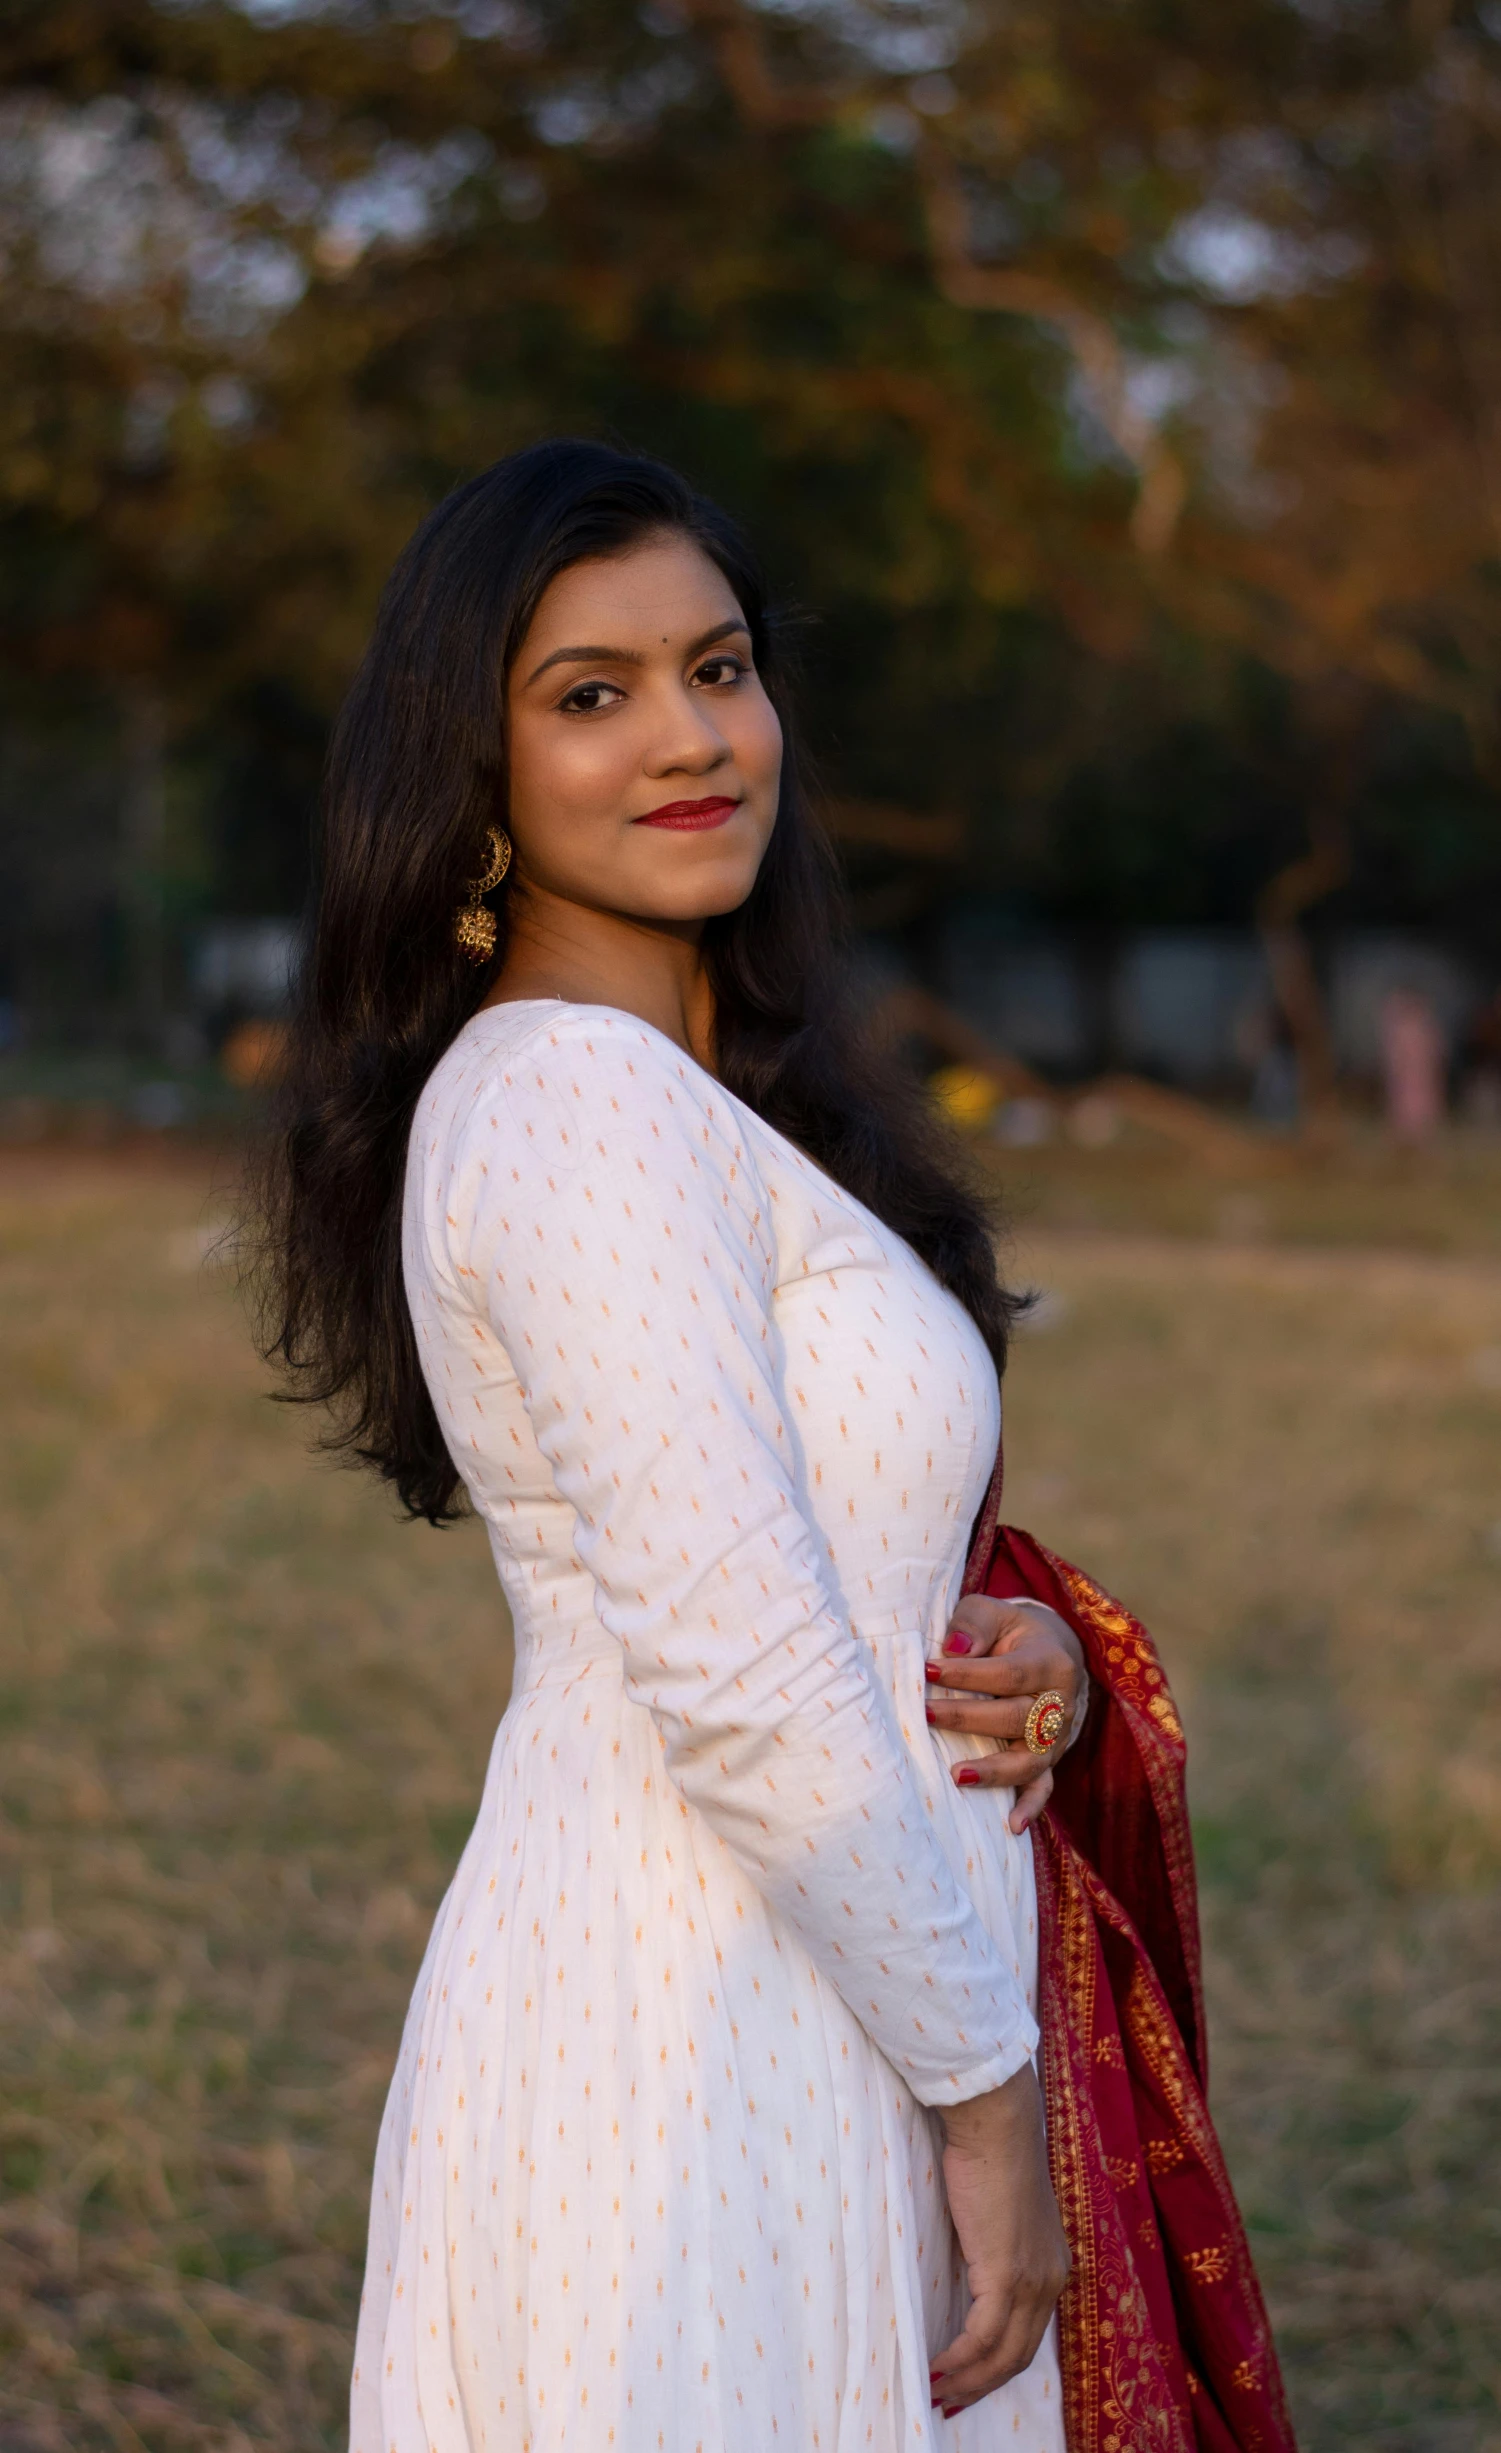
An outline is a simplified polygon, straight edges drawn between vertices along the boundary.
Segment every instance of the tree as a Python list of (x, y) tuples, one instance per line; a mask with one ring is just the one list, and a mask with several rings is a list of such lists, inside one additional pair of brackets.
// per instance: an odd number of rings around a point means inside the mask
[[(614, 431), (676, 453), (754, 520), (791, 590), (830, 609), (822, 697), (835, 719), (830, 769), (841, 798), (968, 818), (968, 859), (992, 873), (1045, 876), (1032, 821), (1094, 766), (1157, 757), (1153, 744), (1206, 724), (1232, 747), (1245, 659), (1270, 667), (1295, 708), (1356, 686), (1369, 712), (1402, 703), (1464, 727), (1479, 759), (1491, 758), (1495, 534), (1490, 502), (1497, 409), (1488, 266), (1496, 48), (1481, 13), (1234, 0), (1211, 16), (1138, 0), (953, 8), (944, 0), (697, 0), (284, 10), (255, 16), (217, 0), (14, 7), (0, 40), (19, 164), (8, 200), (8, 336), (19, 371), (0, 448), (0, 518), (15, 549), (5, 652), (28, 669), (90, 671), (162, 703), (166, 733), (267, 689), (327, 710), (357, 650), (381, 571), (421, 510), (451, 478), (549, 425)], [(889, 853), (888, 908), (920, 910), (943, 866)], [(1281, 788), (1262, 792), (1263, 873), (1296, 854)]]

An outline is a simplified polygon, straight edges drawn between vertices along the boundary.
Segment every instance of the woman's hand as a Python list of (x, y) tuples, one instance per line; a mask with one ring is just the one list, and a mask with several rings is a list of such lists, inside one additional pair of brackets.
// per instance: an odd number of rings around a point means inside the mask
[(947, 2198), (966, 2267), (971, 2304), (962, 2333), (933, 2361), (930, 2375), (934, 2402), (947, 2415), (984, 2397), (1029, 2366), (1039, 2347), (1072, 2263), (1049, 2177), (1040, 2087), (1030, 2062), (998, 2089), (944, 2111), (943, 2173)]
[[(928, 1721), (934, 1728), (980, 1735), (999, 1741), (1000, 1752), (954, 1765), (952, 1776), (958, 1786), (1015, 1787), (1017, 1794), (1008, 1824), (1018, 1834), (1040, 1814), (1052, 1791), (1054, 1766), (1077, 1726), (1089, 1686), (1080, 1639), (1056, 1612), (1039, 1602), (998, 1600), (971, 1594), (958, 1603), (945, 1638), (942, 1663), (928, 1663)], [(1023, 1738), (1027, 1716), (1036, 1695), (1051, 1690), (1064, 1696), (1065, 1714), (1062, 1732), (1046, 1754), (1032, 1753)], [(935, 1689), (961, 1690), (952, 1697)]]

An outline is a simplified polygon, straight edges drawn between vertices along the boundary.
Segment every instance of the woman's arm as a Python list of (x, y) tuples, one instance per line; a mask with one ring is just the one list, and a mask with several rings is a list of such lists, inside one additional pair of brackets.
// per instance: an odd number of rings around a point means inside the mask
[(671, 1778), (724, 1841), (923, 2102), (948, 2105), (998, 2089), (1028, 2061), (1038, 2037), (1017, 1976), (983, 1925), (938, 1842), (907, 1751), (818, 1572), (819, 1540), (797, 1506), (777, 1380), (771, 1311), (775, 1256), (768, 1195), (728, 1102), (657, 1033), (605, 1014), (542, 1025), (469, 1111), (444, 1191), (450, 1264), (511, 1355), (534, 1433), (576, 1518), (578, 1555), (595, 1579), (597, 1615), (621, 1645), (627, 1689), (657, 1720)]
[(1049, 2174), (1041, 2088), (1030, 2065), (990, 2094), (944, 2112), (944, 2182), (965, 2263), (970, 2304), (962, 2331), (935, 2359), (930, 2374), (933, 2402), (947, 2414), (978, 2401), (1031, 2364), (1069, 2273), (1071, 2259)]

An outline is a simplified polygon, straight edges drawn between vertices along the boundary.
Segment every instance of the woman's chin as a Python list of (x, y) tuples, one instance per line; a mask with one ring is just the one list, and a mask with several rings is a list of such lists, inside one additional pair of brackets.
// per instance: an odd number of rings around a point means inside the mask
[(760, 865), (759, 851), (755, 857), (696, 857), (678, 863), (671, 872), (633, 880), (630, 901), (620, 907), (636, 917), (678, 923), (709, 920), (737, 910), (751, 893)]

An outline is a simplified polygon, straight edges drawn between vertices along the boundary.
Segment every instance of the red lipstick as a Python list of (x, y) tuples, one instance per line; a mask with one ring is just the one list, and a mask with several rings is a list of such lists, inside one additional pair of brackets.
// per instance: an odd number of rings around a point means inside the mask
[(721, 795), (696, 801), (677, 801), (665, 804), (637, 819), (634, 823), (683, 831), (701, 831), (724, 824), (740, 805), (738, 801)]

